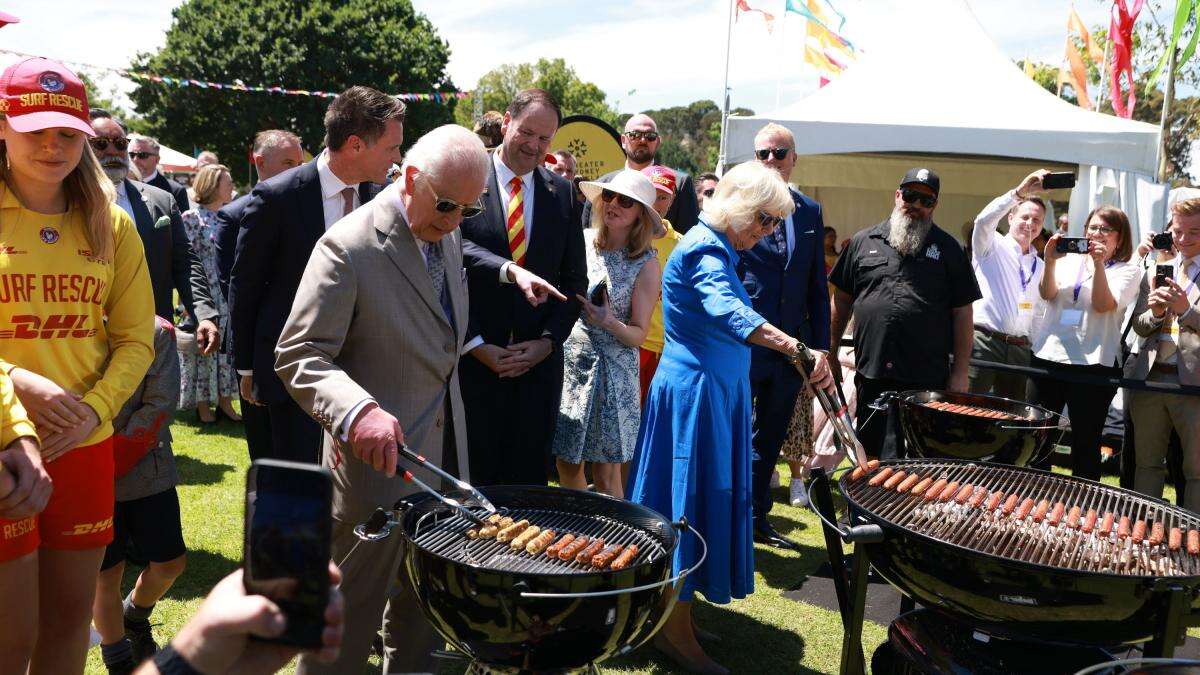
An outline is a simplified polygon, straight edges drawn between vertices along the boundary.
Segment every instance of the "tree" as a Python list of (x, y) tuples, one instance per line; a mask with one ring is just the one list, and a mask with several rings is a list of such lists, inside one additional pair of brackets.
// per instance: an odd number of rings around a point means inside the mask
[[(162, 50), (137, 55), (134, 70), (206, 81), (337, 92), (357, 83), (391, 93), (455, 89), (445, 72), (450, 50), (427, 19), (415, 12), (409, 0), (259, 0), (249, 4), (236, 0), (187, 0), (172, 12), (173, 20)], [(246, 157), (253, 134), (262, 129), (281, 128), (296, 132), (310, 151), (317, 152), (324, 140), (323, 115), (331, 99), (175, 86), (139, 80), (131, 96), (149, 131), (166, 144), (185, 150), (200, 147), (213, 150), (227, 162), (239, 182), (248, 182)], [(409, 145), (430, 128), (453, 121), (453, 103), (408, 102), (404, 141)]]
[[(1065, 83), (1060, 96), (1059, 92), (1058, 83), (1060, 75), (1060, 69), (1055, 66), (1038, 62), (1029, 62), (1033, 70), (1032, 78), (1035, 82), (1051, 93), (1057, 95), (1074, 105), (1078, 105), (1078, 101), (1071, 84)], [(1017, 60), (1016, 65), (1024, 71), (1025, 65), (1025, 60)]]
[(469, 128), (473, 127), (477, 96), (482, 95), (482, 111), (504, 111), (516, 94), (525, 89), (533, 87), (544, 89), (558, 101), (563, 115), (586, 114), (599, 118), (611, 124), (616, 121), (617, 113), (608, 105), (605, 94), (597, 85), (582, 80), (563, 58), (549, 59), (542, 58), (533, 64), (505, 64), (483, 75), (471, 95), (460, 101), (455, 111), (455, 121)]
[[(662, 163), (694, 174), (714, 170), (719, 149), (721, 110), (712, 100), (700, 100), (687, 105), (644, 111), (655, 121), (662, 139), (657, 154), (657, 159)], [(736, 108), (730, 114), (741, 115), (754, 115), (753, 111), (743, 108)], [(621, 128), (631, 115), (621, 115), (618, 121)]]

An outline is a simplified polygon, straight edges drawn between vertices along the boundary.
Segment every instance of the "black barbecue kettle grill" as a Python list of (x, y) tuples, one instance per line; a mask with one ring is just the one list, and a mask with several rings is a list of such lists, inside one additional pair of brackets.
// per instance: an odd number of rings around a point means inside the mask
[[(847, 522), (838, 522), (831, 489), (832, 477), (815, 469), (810, 486), (812, 505), (822, 524), (844, 630), (841, 673), (864, 673), (861, 642), (868, 574), (870, 567), (905, 595), (909, 609), (914, 601), (989, 635), (1080, 645), (1115, 646), (1146, 642), (1145, 657), (1169, 657), (1183, 640), (1186, 627), (1200, 625), (1200, 516), (1120, 488), (1034, 469), (953, 458), (867, 461), (858, 441), (845, 445), (855, 432), (830, 395), (815, 391), (853, 465), (837, 482), (847, 506)], [(854, 545), (849, 566), (842, 543)], [(811, 374), (811, 354), (801, 365)]]
[[(684, 521), (674, 523), (649, 508), (597, 493), (543, 486), (490, 486), (477, 488), (450, 475), (405, 447), (400, 455), (444, 478), (457, 489), (442, 494), (407, 471), (402, 475), (424, 491), (401, 500), (389, 511), (381, 508), (355, 530), (360, 540), (347, 556), (355, 555), (361, 545), (384, 538), (397, 530), (405, 540), (401, 577), (412, 586), (424, 613), (436, 630), (458, 651), (442, 655), (468, 658), (483, 671), (555, 673), (594, 671), (601, 660), (633, 651), (656, 633), (674, 606), (683, 578), (700, 567), (708, 554), (704, 538)], [(612, 545), (637, 546), (637, 553), (624, 569), (594, 569), (588, 563), (531, 553), (492, 538), (470, 537), (467, 531), (483, 526), (491, 513), (528, 521), (561, 537), (567, 533)], [(685, 530), (695, 535), (687, 544), (700, 550), (697, 564), (672, 576), (672, 562)]]

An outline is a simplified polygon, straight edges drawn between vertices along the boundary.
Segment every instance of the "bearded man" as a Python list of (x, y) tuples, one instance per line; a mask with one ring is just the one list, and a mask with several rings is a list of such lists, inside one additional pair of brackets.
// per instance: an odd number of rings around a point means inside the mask
[[(888, 219), (854, 236), (833, 269), (829, 281), (834, 288), (831, 337), (836, 345), (851, 319), (855, 317), (854, 337), (856, 356), (857, 423), (859, 436), (868, 454), (887, 459), (904, 456), (903, 438), (895, 415), (872, 414), (871, 406), (882, 392), (921, 389), (966, 391), (973, 334), (972, 302), (982, 297), (964, 249), (953, 237), (933, 223), (932, 216), (938, 202), (940, 180), (934, 172), (924, 168), (909, 170), (896, 190), (894, 210)], [(840, 366), (833, 360), (829, 363), (840, 378)]]

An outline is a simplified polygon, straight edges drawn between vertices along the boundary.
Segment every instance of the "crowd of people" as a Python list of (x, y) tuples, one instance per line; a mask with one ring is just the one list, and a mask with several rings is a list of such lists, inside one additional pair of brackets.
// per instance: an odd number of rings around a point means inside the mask
[[(1070, 412), (1073, 473), (1100, 478), (1100, 436), (1118, 374), (1168, 384), (1200, 384), (1200, 197), (1185, 195), (1171, 205), (1170, 242), (1135, 241), (1125, 213), (1106, 205), (1087, 215), (1083, 247), (1064, 252), (1065, 231), (1046, 233), (1041, 170), (986, 206), (971, 228), (969, 250), (933, 222), (942, 180), (929, 168), (914, 168), (898, 180), (891, 214), (839, 245), (819, 203), (788, 183), (797, 159), (795, 138), (783, 125), (766, 124), (754, 138), (754, 158), (723, 173), (692, 176), (656, 161), (662, 138), (652, 117), (635, 114), (620, 135), (626, 166), (595, 180), (575, 175), (575, 157), (549, 148), (563, 115), (550, 93), (528, 88), (471, 130), (450, 124), (427, 132), (404, 153), (406, 107), (396, 98), (359, 85), (338, 94), (325, 112), (323, 150), (306, 163), (300, 138), (285, 129), (263, 130), (251, 144), (258, 185), (238, 197), (228, 167), (207, 156), (188, 190), (158, 171), (159, 144), (88, 104), (82, 82), (61, 63), (27, 58), (5, 71), (0, 146), (0, 568), (0, 672), (81, 673), (93, 624), (108, 672), (268, 672), (296, 653), (245, 642), (246, 634), (277, 635), (284, 617), (268, 599), (246, 596), (237, 573), (219, 584), (191, 624), (160, 650), (149, 626), (155, 605), (187, 567), (170, 430), (176, 410), (194, 410), (202, 423), (223, 415), (244, 425), (248, 455), (324, 465), (333, 475), (333, 580), (324, 650), (300, 655), (299, 674), (357, 672), (380, 633), (385, 672), (432, 672), (440, 639), (397, 574), (404, 545), (398, 536), (375, 542), (360, 556), (354, 527), (413, 490), (396, 473), (401, 444), (475, 485), (562, 485), (631, 500), (693, 525), (708, 540), (707, 562), (688, 578), (654, 645), (690, 672), (727, 673), (701, 646), (711, 636), (692, 616), (695, 595), (723, 604), (754, 591), (754, 544), (799, 549), (771, 524), (773, 474), (781, 456), (791, 465), (790, 503), (805, 504), (805, 473), (841, 462), (812, 393), (840, 386), (856, 409), (859, 435), (870, 454), (890, 458), (907, 452), (895, 416), (870, 414), (868, 407), (885, 391), (928, 389), (990, 393)], [(1161, 496), (1171, 427), (1180, 432), (1187, 507), (1200, 510), (1200, 399), (1156, 390), (1130, 392), (1128, 406), (1136, 433), (1136, 488)], [(701, 556), (696, 541), (684, 538), (672, 563), (678, 572)], [(982, 361), (1034, 367), (1034, 378), (981, 366)], [(127, 594), (121, 582), (129, 561), (144, 568)], [(809, 372), (800, 361), (806, 347), (817, 356)], [(1128, 313), (1135, 339), (1122, 335)], [(840, 346), (852, 326), (853, 349)]]

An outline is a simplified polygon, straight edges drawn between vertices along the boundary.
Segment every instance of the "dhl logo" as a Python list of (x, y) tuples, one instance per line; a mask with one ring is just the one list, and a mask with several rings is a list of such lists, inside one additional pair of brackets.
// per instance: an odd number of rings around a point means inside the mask
[(77, 536), (103, 532), (112, 527), (112, 517), (93, 523), (84, 523), (76, 524), (71, 531), (61, 533), (66, 536)]
[(88, 315), (60, 314), (54, 314), (43, 318), (32, 315), (17, 315), (12, 317), (13, 329), (0, 329), (0, 339), (27, 339), (76, 338), (88, 338), (96, 335), (96, 329), (83, 327), (88, 320)]

